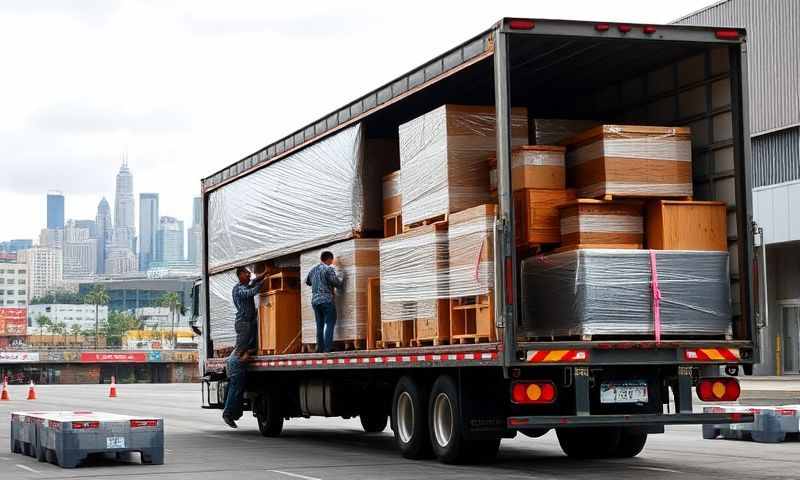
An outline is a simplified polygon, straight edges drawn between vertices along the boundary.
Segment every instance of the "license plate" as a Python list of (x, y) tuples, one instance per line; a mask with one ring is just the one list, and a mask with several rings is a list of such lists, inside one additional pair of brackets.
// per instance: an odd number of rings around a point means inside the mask
[(125, 437), (107, 437), (106, 440), (107, 447), (106, 448), (110, 449), (114, 449), (125, 448)]
[(622, 403), (648, 403), (648, 397), (647, 382), (630, 382), (621, 384), (607, 383), (601, 384), (601, 388), (600, 397), (601, 403), (607, 404)]

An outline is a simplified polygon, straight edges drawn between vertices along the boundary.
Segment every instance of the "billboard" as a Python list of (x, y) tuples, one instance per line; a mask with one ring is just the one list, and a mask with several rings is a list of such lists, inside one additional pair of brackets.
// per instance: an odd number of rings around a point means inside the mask
[(143, 363), (147, 362), (147, 354), (143, 352), (117, 353), (93, 352), (80, 352), (80, 362), (85, 363)]
[(27, 334), (27, 307), (20, 308), (2, 307), (0, 310), (0, 336), (23, 336)]
[(33, 362), (39, 362), (39, 352), (0, 352), (0, 363), (10, 363)]

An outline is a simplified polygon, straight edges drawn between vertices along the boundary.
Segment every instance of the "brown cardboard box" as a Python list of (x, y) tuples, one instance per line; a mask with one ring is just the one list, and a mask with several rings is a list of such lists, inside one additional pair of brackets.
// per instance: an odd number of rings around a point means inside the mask
[(567, 141), (568, 184), (577, 188), (579, 197), (599, 198), (607, 196), (638, 197), (687, 197), (692, 195), (692, 175), (691, 132), (689, 128), (646, 126), (602, 125), (583, 132)]
[(559, 205), (566, 203), (575, 199), (575, 192), (571, 189), (558, 190), (524, 189), (513, 193), (515, 224), (515, 242), (518, 247), (536, 246), (561, 243), (560, 217), (558, 209)]
[[(444, 105), (399, 127), (399, 137), (401, 168), (402, 215), (404, 224), (409, 225), (490, 202), (488, 157), (496, 152), (495, 113), (493, 107), (481, 106)], [(512, 147), (528, 144), (527, 113), (526, 108), (513, 108), (511, 116)]]
[(642, 248), (643, 242), (643, 219), (642, 215), (643, 203), (638, 201), (609, 201), (590, 199), (579, 199), (572, 202), (559, 206), (562, 250), (567, 250), (577, 248)]
[[(566, 184), (565, 179), (565, 148), (558, 146), (536, 145), (526, 145), (512, 149), (511, 160), (512, 191), (528, 188), (564, 190)], [(489, 161), (490, 171), (490, 191), (495, 192), (497, 187), (496, 157), (491, 157)]]
[(724, 202), (679, 201), (669, 200), (654, 200), (647, 203), (646, 224), (646, 233), (647, 247), (651, 249), (664, 250), (686, 250), (727, 251), (727, 208)]

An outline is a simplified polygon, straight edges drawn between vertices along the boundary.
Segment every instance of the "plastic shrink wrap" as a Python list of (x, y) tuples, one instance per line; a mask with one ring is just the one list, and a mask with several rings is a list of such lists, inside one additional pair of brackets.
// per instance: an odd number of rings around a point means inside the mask
[[(513, 149), (511, 153), (511, 167), (512, 191), (530, 188), (539, 189), (564, 189), (566, 185), (565, 174), (565, 148), (559, 146), (537, 145), (526, 145)], [(497, 170), (496, 157), (491, 157), (489, 161), (490, 173), (490, 191), (494, 193), (497, 189)]]
[(452, 298), (488, 294), (494, 284), (494, 224), (496, 216), (496, 204), (486, 204), (450, 215), (448, 230), (449, 264), (449, 287), (448, 296)]
[[(354, 231), (381, 228), (380, 209), (380, 171), (370, 172), (363, 161), (362, 124), (357, 124), (209, 193), (208, 222), (209, 267), (212, 273), (250, 263), (312, 248), (317, 246), (352, 237)], [(365, 209), (365, 198), (374, 198), (374, 208)], [(377, 180), (365, 182), (364, 177), (373, 177)]]
[(590, 248), (594, 245), (598, 248), (642, 248), (643, 242), (644, 224), (642, 212), (644, 203), (636, 200), (609, 201), (590, 199), (579, 199), (571, 202), (562, 204), (558, 207), (560, 215), (560, 230), (562, 247), (568, 246)]
[(561, 145), (566, 141), (582, 132), (591, 128), (602, 124), (602, 122), (592, 120), (556, 119), (550, 119), (536, 118), (531, 120), (530, 129), (531, 127), (531, 141), (537, 145)]
[(679, 197), (692, 196), (691, 132), (689, 128), (645, 126), (604, 125), (583, 132), (567, 141), (567, 164), (569, 181), (577, 188), (580, 197), (601, 197), (606, 195), (656, 197)]
[(382, 195), (383, 201), (382, 205), (383, 215), (389, 215), (399, 213), (402, 207), (402, 198), (400, 190), (400, 170), (398, 170), (382, 177)]
[[(210, 327), (210, 337), (213, 343), (214, 351), (234, 346), (236, 337), (234, 327), (236, 312), (232, 299), (232, 291), (238, 280), (234, 270), (229, 270), (209, 277), (209, 300), (211, 313), (209, 317)], [(258, 305), (258, 295), (252, 300)]]
[(335, 301), (337, 312), (337, 318), (334, 334), (334, 341), (366, 340), (367, 318), (367, 308), (368, 278), (379, 276), (378, 239), (354, 239), (303, 253), (300, 258), (301, 262), (301, 306), (302, 344), (316, 344), (316, 320), (311, 303), (312, 297), (312, 289), (304, 283), (309, 271), (320, 262), (320, 254), (327, 249), (334, 254), (336, 272), (344, 282), (343, 288), (335, 290)]
[[(731, 328), (731, 303), (727, 253), (718, 252), (583, 249), (543, 256), (530, 257), (522, 263), (522, 281), (524, 305), (523, 334), (530, 337), (589, 335), (655, 335), (653, 279), (657, 280), (661, 295), (659, 320), (662, 334), (686, 337), (727, 335)], [(651, 251), (655, 254), (655, 273), (651, 267)]]
[[(495, 115), (493, 107), (477, 106), (444, 105), (399, 127), (399, 146), (400, 150), (402, 210), (403, 221), (407, 225), (490, 202), (488, 158), (496, 151)], [(527, 110), (523, 108), (513, 108), (511, 116), (512, 147), (528, 144)]]

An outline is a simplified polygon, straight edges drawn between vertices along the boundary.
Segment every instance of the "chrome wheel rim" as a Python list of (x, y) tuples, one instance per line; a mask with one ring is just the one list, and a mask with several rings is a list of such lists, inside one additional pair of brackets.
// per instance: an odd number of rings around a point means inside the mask
[(412, 398), (408, 392), (402, 392), (398, 398), (397, 409), (397, 427), (400, 440), (404, 443), (409, 443), (413, 436), (414, 429), (415, 415)]
[(434, 416), (433, 427), (435, 440), (440, 447), (446, 447), (451, 441), (453, 434), (453, 425), (454, 425), (452, 404), (448, 396), (444, 393), (439, 393), (436, 397), (434, 403)]

